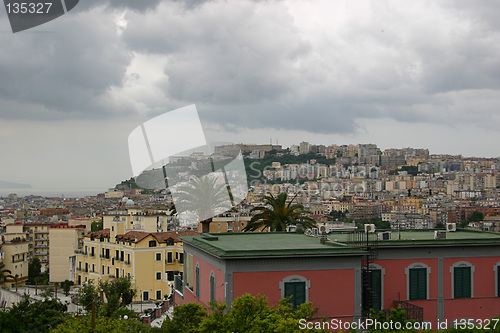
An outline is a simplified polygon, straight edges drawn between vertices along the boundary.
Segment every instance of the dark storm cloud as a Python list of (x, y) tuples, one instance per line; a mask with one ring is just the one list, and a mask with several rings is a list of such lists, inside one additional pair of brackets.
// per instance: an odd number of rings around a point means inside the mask
[(54, 31), (46, 33), (29, 33), (9, 35), (5, 34), (0, 37), (3, 46), (0, 50), (0, 71), (2, 75), (0, 82), (0, 97), (5, 103), (9, 101), (19, 105), (18, 113), (0, 107), (0, 117), (39, 119), (49, 120), (55, 117), (87, 118), (114, 112), (101, 103), (100, 99), (112, 85), (120, 85), (127, 66), (130, 60), (130, 54), (117, 39), (114, 25), (104, 20), (93, 11), (63, 20), (55, 20), (49, 27)]
[[(145, 74), (130, 70), (134, 54), (164, 56), (166, 65), (157, 68), (164, 78), (154, 82), (154, 88), (164, 92), (165, 108), (151, 108), (151, 116), (166, 111), (173, 105), (197, 104), (210, 110), (207, 119), (232, 128), (241, 126), (256, 128), (271, 124), (277, 128), (306, 130), (325, 133), (331, 130), (344, 133), (356, 131), (358, 118), (390, 118), (406, 122), (434, 122), (453, 111), (453, 121), (468, 121), (470, 106), (463, 106), (464, 91), (498, 90), (500, 82), (500, 37), (494, 8), (469, 6), (467, 2), (424, 5), (412, 4), (412, 9), (389, 2), (378, 2), (344, 13), (347, 9), (326, 7), (313, 13), (303, 13), (304, 17), (314, 15), (317, 27), (309, 31), (288, 8), (295, 4), (286, 2), (162, 1), (91, 1), (79, 4), (79, 11), (47, 26), (58, 33), (44, 35), (0, 36), (4, 48), (0, 52), (0, 98), (12, 108), (0, 110), (2, 117), (58, 118), (109, 117), (139, 112), (128, 92)], [(484, 93), (468, 93), (467, 98), (475, 102), (477, 119), (486, 119), (491, 110), (482, 100)], [(159, 103), (145, 98), (139, 102), (147, 106)], [(115, 23), (119, 15), (124, 15), (122, 27)]]

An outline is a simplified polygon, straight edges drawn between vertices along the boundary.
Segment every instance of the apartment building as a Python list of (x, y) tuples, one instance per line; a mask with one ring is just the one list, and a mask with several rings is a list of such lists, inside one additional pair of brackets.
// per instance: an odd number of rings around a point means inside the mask
[(124, 223), (125, 229), (131, 231), (158, 232), (167, 231), (169, 217), (164, 213), (154, 213), (146, 211), (141, 208), (133, 208), (134, 202), (128, 199), (127, 204), (128, 208), (111, 213), (103, 214), (103, 228), (106, 229), (111, 228), (111, 224), (115, 222), (120, 222)]
[(71, 264), (75, 251), (83, 249), (83, 238), (86, 233), (86, 225), (79, 225), (81, 226), (74, 225), (63, 224), (50, 227), (49, 234), (50, 243), (49, 246), (49, 278), (50, 282), (61, 282), (65, 280), (74, 280), (74, 275), (72, 275), (70, 270)]
[(49, 264), (49, 231), (51, 227), (51, 224), (41, 223), (24, 223), (23, 230), (29, 242), (29, 253), (30, 257), (35, 258), (35, 257), (39, 258), (42, 266), (42, 271), (44, 271), (48, 268)]
[(76, 251), (73, 270), (75, 271), (75, 283), (79, 285), (91, 281), (107, 280), (116, 277), (131, 277), (133, 285), (138, 291), (135, 301), (146, 301), (152, 299), (162, 300), (164, 295), (168, 295), (172, 292), (174, 277), (183, 271), (184, 256), (182, 248), (182, 242), (178, 236), (199, 235), (196, 231), (162, 232), (125, 231), (125, 222), (110, 222), (110, 227), (97, 232), (90, 233), (84, 237), (82, 249)]

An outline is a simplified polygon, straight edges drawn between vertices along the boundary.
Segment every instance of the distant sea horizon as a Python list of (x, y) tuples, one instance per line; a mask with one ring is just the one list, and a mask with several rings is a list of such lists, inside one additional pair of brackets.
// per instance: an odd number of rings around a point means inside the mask
[(81, 198), (88, 196), (94, 196), (101, 193), (105, 193), (108, 189), (108, 188), (66, 188), (6, 188), (0, 188), (0, 198), (4, 198), (9, 196), (11, 194), (15, 194), (19, 197), (24, 197), (32, 195), (36, 196), (49, 197)]

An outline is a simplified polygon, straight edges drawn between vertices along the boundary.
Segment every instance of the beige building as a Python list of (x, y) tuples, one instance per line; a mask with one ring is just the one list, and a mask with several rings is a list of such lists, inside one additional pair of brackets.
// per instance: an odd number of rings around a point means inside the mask
[(252, 217), (248, 215), (235, 214), (231, 213), (225, 213), (220, 216), (214, 217), (210, 223), (205, 223), (199, 222), (198, 230), (201, 234), (201, 232), (208, 233), (235, 232), (242, 232)]
[(161, 299), (173, 291), (174, 275), (182, 275), (183, 270), (184, 258), (182, 243), (178, 236), (198, 235), (199, 233), (194, 231), (166, 232), (125, 231), (125, 222), (114, 221), (110, 223), (110, 228), (85, 235), (82, 249), (77, 251), (75, 263), (75, 283), (80, 285), (91, 280), (95, 282), (101, 280), (106, 280), (117, 277), (131, 277), (133, 285), (138, 291), (135, 301), (155, 299)]
[(49, 247), (49, 264), (50, 268), (49, 273), (49, 278), (50, 282), (60, 282), (74, 278), (70, 272), (71, 262), (75, 257), (75, 251), (80, 250), (83, 246), (83, 237), (86, 232), (85, 226), (80, 226), (60, 225), (60, 226), (51, 226), (49, 233), (50, 242)]
[(113, 214), (107, 214), (103, 215), (103, 229), (109, 229), (113, 223), (117, 222), (124, 223), (125, 232), (129, 231), (160, 232), (167, 231), (168, 217), (166, 214), (156, 214), (147, 212), (139, 208), (127, 208), (126, 210), (118, 211)]
[[(18, 276), (18, 283), (23, 283), (28, 277), (28, 246), (29, 242), (23, 239), (19, 240), (15, 237), (9, 241), (5, 241), (2, 245), (1, 250), (4, 264), (6, 269), (10, 271), (12, 276)], [(8, 278), (5, 282), (5, 286), (11, 288), (15, 287), (15, 282), (13, 278)]]

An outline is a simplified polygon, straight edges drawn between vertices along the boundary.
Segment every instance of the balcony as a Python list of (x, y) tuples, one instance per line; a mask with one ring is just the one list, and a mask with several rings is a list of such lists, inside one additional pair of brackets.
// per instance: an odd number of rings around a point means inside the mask
[(48, 251), (35, 251), (35, 254), (38, 255), (48, 255)]
[(184, 291), (183, 286), (183, 282), (180, 276), (175, 276), (174, 279), (174, 286), (176, 291), (178, 291), (183, 297)]
[(23, 262), (26, 260), (23, 258), (19, 258), (17, 259), (12, 259), (12, 263), (16, 263)]
[(101, 253), (100, 257), (101, 259), (105, 259), (109, 260), (111, 258), (109, 256), (103, 255)]
[(35, 246), (33, 247), (38, 248), (47, 248), (50, 246), (47, 244), (35, 244)]
[(86, 255), (86, 253), (82, 250), (75, 250), (75, 254), (82, 255)]

